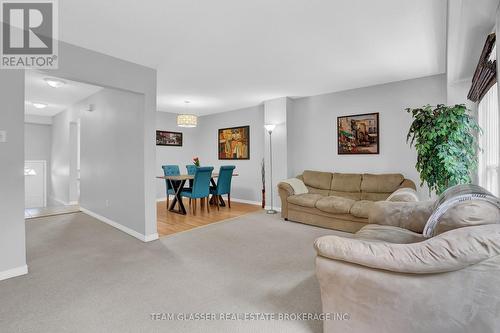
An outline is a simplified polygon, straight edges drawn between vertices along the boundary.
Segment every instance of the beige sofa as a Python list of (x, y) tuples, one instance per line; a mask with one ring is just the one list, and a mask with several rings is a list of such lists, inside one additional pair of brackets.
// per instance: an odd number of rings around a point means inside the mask
[[(368, 223), (368, 214), (375, 201), (385, 200), (398, 189), (406, 188), (415, 190), (415, 184), (400, 174), (359, 174), (323, 172), (306, 170), (298, 177), (306, 186), (309, 193), (296, 194), (290, 183), (280, 182), (278, 188), (281, 199), (281, 216), (286, 220), (350, 232), (356, 232)], [(407, 195), (407, 193), (400, 194), (390, 199), (396, 201), (410, 201), (419, 198), (415, 195)]]
[(320, 284), (323, 313), (338, 312), (347, 313), (344, 320), (324, 321), (324, 333), (345, 332), (425, 333), (429, 332), (452, 333), (487, 332), (500, 332), (500, 210), (488, 203), (466, 202), (444, 214), (436, 235), (431, 238), (424, 238), (421, 232), (432, 211), (432, 202), (403, 203), (383, 202), (375, 204), (370, 214), (369, 224), (353, 235), (346, 237), (331, 235), (316, 239), (315, 246), (318, 255), (316, 259), (316, 274)]

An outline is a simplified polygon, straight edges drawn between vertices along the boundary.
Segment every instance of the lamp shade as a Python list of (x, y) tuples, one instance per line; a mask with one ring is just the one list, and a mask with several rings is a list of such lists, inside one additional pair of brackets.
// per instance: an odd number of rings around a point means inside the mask
[(265, 128), (268, 132), (272, 132), (275, 129), (276, 125), (274, 124), (267, 124), (264, 126)]
[(195, 115), (189, 114), (179, 114), (177, 117), (177, 126), (182, 127), (196, 127), (197, 125), (197, 118), (199, 118)]

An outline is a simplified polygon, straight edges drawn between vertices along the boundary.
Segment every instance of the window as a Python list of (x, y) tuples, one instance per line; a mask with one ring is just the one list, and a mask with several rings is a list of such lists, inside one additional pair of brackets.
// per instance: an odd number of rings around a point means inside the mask
[(499, 116), (497, 84), (494, 84), (488, 91), (480, 102), (478, 110), (478, 116), (479, 124), (483, 130), (483, 132), (479, 139), (479, 143), (482, 150), (479, 154), (479, 185), (485, 188), (496, 196), (499, 196), (499, 157), (500, 153), (499, 134)]

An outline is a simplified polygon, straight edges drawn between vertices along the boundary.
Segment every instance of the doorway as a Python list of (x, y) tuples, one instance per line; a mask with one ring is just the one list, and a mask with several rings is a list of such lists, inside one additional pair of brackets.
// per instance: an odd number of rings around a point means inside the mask
[(79, 212), (80, 183), (80, 113), (74, 105), (101, 90), (101, 87), (63, 79), (49, 75), (45, 72), (31, 71), (25, 71), (25, 218), (28, 219), (70, 213)]
[(25, 208), (30, 209), (30, 208), (47, 207), (46, 175), (46, 160), (26, 160), (24, 169), (25, 181)]

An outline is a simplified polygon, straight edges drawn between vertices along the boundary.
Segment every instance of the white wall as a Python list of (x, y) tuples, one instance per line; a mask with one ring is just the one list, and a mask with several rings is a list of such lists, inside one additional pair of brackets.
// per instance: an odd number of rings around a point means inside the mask
[(52, 125), (25, 123), (24, 127), (25, 131), (25, 160), (46, 160), (47, 197), (51, 193), (50, 184), (50, 179), (51, 169), (50, 165), (51, 161), (51, 147)]
[[(233, 178), (231, 198), (240, 199), (260, 203), (262, 199), (261, 191), (262, 187), (261, 174), (261, 167), (264, 151), (264, 114), (263, 105), (257, 106), (229, 112), (214, 114), (200, 117), (193, 153), (199, 157), (202, 165), (215, 167), (214, 171), (218, 172), (218, 168), (222, 165), (235, 165), (238, 176)], [(250, 125), (250, 160), (218, 160), (218, 129)]]
[[(130, 176), (141, 179), (139, 188), (135, 189), (141, 194), (140, 203), (132, 204), (141, 214), (137, 232), (149, 240), (157, 237), (156, 224), (155, 185), (155, 137), (156, 87), (156, 70), (135, 64), (59, 41), (59, 69), (50, 71), (50, 75), (97, 85), (128, 90), (145, 95), (144, 103), (138, 112), (142, 114), (141, 125), (141, 147), (138, 151), (130, 152), (128, 158), (142, 160), (141, 173)], [(0, 99), (1, 103), (0, 122), (0, 130), (8, 130), (8, 143), (0, 143), (0, 231), (0, 280), (6, 278), (26, 273), (26, 257), (24, 211), (24, 96), (25, 89), (24, 70), (3, 70), (0, 76)], [(122, 223), (128, 223), (127, 218)]]
[[(157, 235), (155, 193), (155, 177), (156, 173), (155, 162), (155, 126), (157, 81), (155, 69), (149, 68), (96, 52), (59, 41), (59, 69), (50, 71), (50, 75), (65, 79), (78, 81), (99, 86), (120, 89), (144, 95), (144, 101), (137, 111), (141, 116), (134, 129), (137, 135), (136, 139), (140, 142), (140, 147), (133, 151), (128, 149), (127, 154), (123, 155), (124, 163), (135, 161), (141, 161), (141, 171), (128, 176), (138, 180), (137, 187), (130, 195), (134, 196), (139, 193), (140, 198), (129, 205), (131, 209), (135, 209), (141, 216), (140, 220), (129, 216), (116, 222), (126, 228), (131, 229), (147, 240), (155, 239)], [(116, 196), (127, 195), (119, 188), (114, 188), (113, 192)], [(107, 184), (99, 184), (101, 189), (105, 189)], [(125, 135), (129, 134), (127, 129), (123, 129)], [(110, 218), (104, 214), (103, 218)]]
[[(136, 153), (142, 150), (142, 137), (143, 115), (141, 111), (144, 101), (144, 95), (113, 89), (106, 88), (71, 107), (71, 111), (75, 113), (79, 112), (81, 121), (81, 182), (80, 207), (107, 218), (137, 232), (144, 228), (144, 204), (143, 200), (144, 192), (142, 175), (143, 171), (143, 159)], [(85, 111), (89, 104), (93, 104), (96, 109), (92, 112)]]
[(0, 143), (0, 264), (0, 280), (27, 273), (26, 258), (24, 212), (24, 81), (24, 71), (12, 70), (2, 70), (0, 77), (0, 130), (7, 131), (7, 142)]
[[(376, 173), (399, 172), (419, 184), (419, 176), (415, 168), (416, 158), (416, 151), (406, 143), (406, 135), (412, 120), (411, 115), (404, 110), (408, 107), (417, 107), (427, 104), (435, 105), (439, 103), (446, 103), (446, 81), (445, 74), (417, 79), (404, 81), (335, 93), (303, 98), (294, 100), (293, 111), (288, 113), (288, 139), (290, 171), (294, 175), (299, 174), (306, 169), (342, 172), (367, 173)], [(367, 113), (379, 112), (380, 154), (376, 155), (337, 155), (337, 128), (336, 124), (338, 116)], [(423, 188), (421, 195), (428, 192)]]
[(69, 124), (71, 120), (71, 113), (68, 109), (55, 115), (52, 121), (52, 133), (51, 156), (51, 168), (50, 181), (51, 187), (50, 198), (61, 204), (69, 204), (69, 185), (70, 181), (69, 177), (70, 171), (69, 159), (71, 150), (69, 138)]
[[(186, 173), (185, 165), (192, 164), (192, 158), (196, 156), (199, 152), (199, 149), (196, 149), (197, 145), (196, 134), (198, 130), (197, 128), (185, 128), (177, 127), (176, 114), (165, 112), (156, 112), (156, 129), (159, 130), (179, 132), (183, 133), (183, 147), (165, 146), (156, 146), (156, 166), (155, 170), (158, 176), (163, 174), (162, 165), (170, 164), (179, 165), (181, 173)], [(156, 198), (164, 198), (166, 195), (165, 180), (156, 179)]]

